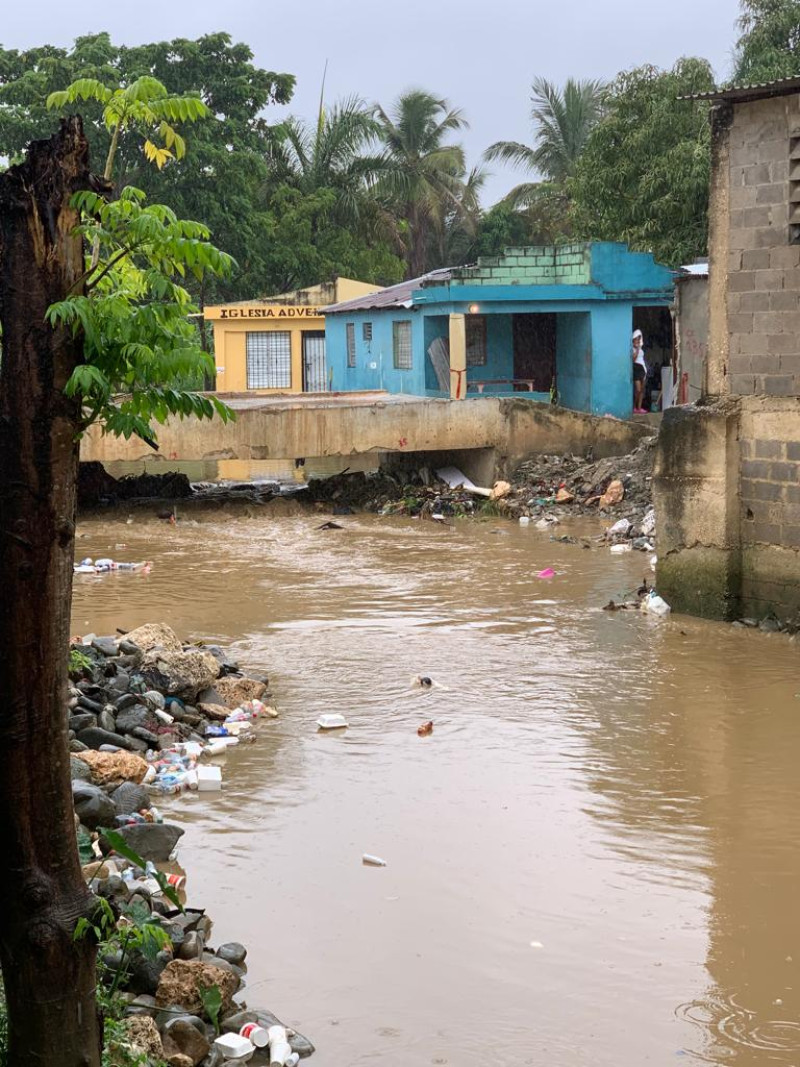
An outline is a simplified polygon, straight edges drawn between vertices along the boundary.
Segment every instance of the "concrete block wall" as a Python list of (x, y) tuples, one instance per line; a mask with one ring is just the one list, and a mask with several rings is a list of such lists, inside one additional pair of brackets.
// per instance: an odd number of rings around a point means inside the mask
[(658, 442), (654, 475), (654, 496), (659, 520), (657, 585), (676, 611), (728, 619), (751, 616), (759, 619), (772, 613), (785, 620), (800, 614), (800, 398), (728, 397), (697, 407), (674, 408), (665, 413)]
[(589, 284), (591, 280), (591, 245), (582, 243), (559, 246), (537, 246), (514, 248), (507, 248), (501, 256), (480, 257), (476, 266), (464, 268), (454, 271), (452, 285), (464, 284), (481, 286), (500, 285), (576, 285)]
[(800, 136), (800, 94), (739, 104), (733, 110), (727, 130), (728, 201), (727, 210), (727, 249), (718, 248), (713, 268), (727, 273), (726, 312), (728, 339), (727, 389), (734, 395), (800, 396), (800, 244), (794, 244), (790, 220), (790, 174), (793, 136)]

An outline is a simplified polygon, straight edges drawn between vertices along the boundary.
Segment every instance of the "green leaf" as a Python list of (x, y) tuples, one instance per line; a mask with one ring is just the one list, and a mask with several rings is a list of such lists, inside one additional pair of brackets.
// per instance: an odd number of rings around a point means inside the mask
[(215, 984), (208, 987), (198, 986), (198, 993), (203, 1004), (204, 1009), (217, 1034), (220, 1032), (219, 1015), (222, 1005), (222, 998), (220, 988)]

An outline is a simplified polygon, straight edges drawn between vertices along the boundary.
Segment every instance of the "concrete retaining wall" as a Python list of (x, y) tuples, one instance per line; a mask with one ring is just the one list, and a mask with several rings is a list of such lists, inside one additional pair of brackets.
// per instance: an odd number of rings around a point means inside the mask
[(670, 409), (662, 422), (654, 474), (654, 497), (659, 518), (657, 583), (660, 592), (676, 610), (713, 618), (731, 619), (749, 615), (760, 619), (771, 612), (785, 620), (800, 612), (800, 398), (728, 397), (698, 407)]
[[(351, 399), (327, 395), (316, 399), (226, 398), (238, 412), (236, 422), (225, 424), (218, 418), (206, 423), (196, 419), (172, 420), (158, 430), (160, 455), (164, 460), (283, 459), (354, 455), (365, 453), (418, 453), (494, 449), (499, 469), (508, 470), (528, 456), (540, 452), (585, 452), (591, 447), (597, 457), (622, 454), (633, 449), (640, 440), (652, 432), (647, 426), (606, 417), (596, 417), (526, 400), (483, 397), (459, 401), (431, 399), (369, 398)], [(105, 436), (94, 427), (82, 441), (81, 458), (106, 463), (117, 460), (134, 461), (156, 458), (147, 445), (139, 439), (126, 440)]]

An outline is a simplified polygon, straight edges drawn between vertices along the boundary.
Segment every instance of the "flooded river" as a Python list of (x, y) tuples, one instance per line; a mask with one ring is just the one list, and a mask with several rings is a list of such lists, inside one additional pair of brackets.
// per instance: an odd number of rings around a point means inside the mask
[[(140, 515), (83, 522), (78, 553), (154, 560), (152, 574), (77, 579), (72, 623), (76, 632), (105, 632), (162, 619), (182, 634), (231, 644), (244, 665), (269, 673), (281, 718), (259, 727), (259, 743), (231, 753), (222, 795), (187, 794), (168, 807), (187, 827), (179, 855), (189, 874), (190, 899), (216, 917), (215, 941), (239, 939), (249, 947), (248, 1000), (272, 1010), (317, 1043), (317, 1067), (452, 1065), (599, 1067), (709, 1063), (745, 1067), (800, 1065), (800, 717), (797, 645), (786, 639), (678, 617), (662, 620), (599, 609), (641, 581), (647, 557), (552, 543), (548, 534), (496, 521), (444, 528), (408, 520), (345, 517), (343, 531), (318, 531), (322, 517), (211, 513), (172, 527)], [(313, 724), (321, 712), (344, 712), (351, 728), (336, 736), (319, 734)], [(442, 684), (430, 693), (410, 688), (410, 678), (424, 672)], [(361, 866), (364, 851), (386, 858), (383, 870)], [(419, 738), (416, 727), (432, 718), (433, 736)], [(552, 565), (556, 578), (538, 581), (533, 572)]]

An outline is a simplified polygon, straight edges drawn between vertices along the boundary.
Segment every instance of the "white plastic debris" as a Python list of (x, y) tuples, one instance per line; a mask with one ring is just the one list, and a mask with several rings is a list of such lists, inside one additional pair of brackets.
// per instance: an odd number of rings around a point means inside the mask
[(655, 572), (657, 564), (657, 555), (653, 555), (650, 560), (651, 570)]
[(212, 765), (207, 766), (198, 766), (196, 770), (197, 778), (197, 787), (198, 791), (217, 791), (221, 790), (222, 784), (222, 772), (220, 767)]
[(226, 1061), (234, 1061), (238, 1063), (247, 1063), (255, 1051), (255, 1046), (247, 1039), (236, 1033), (227, 1033), (219, 1036), (214, 1042), (214, 1047), (220, 1049)]
[(519, 517), (519, 526), (528, 526), (531, 520), (529, 516), (523, 516), (525, 515)]
[(379, 857), (371, 854), (363, 854), (362, 859), (362, 864), (368, 866), (379, 867), (383, 867), (387, 866), (386, 861)]
[(338, 713), (330, 713), (321, 715), (317, 722), (318, 727), (323, 730), (330, 730), (347, 728), (349, 724), (343, 715)]
[(272, 1067), (285, 1067), (289, 1059), (292, 1055), (292, 1049), (287, 1040), (270, 1042), (269, 1051), (269, 1062)]
[(649, 594), (641, 601), (641, 611), (650, 614), (661, 617), (665, 616), (671, 612), (671, 608), (669, 604), (652, 589)]
[(656, 523), (655, 511), (652, 507), (645, 515), (641, 524), (641, 529), (642, 535), (649, 538), (655, 533)]
[(628, 542), (620, 544), (612, 545), (610, 549), (611, 554), (621, 555), (632, 551), (632, 545)]
[(622, 518), (612, 525), (606, 532), (606, 536), (610, 538), (616, 536), (624, 536), (628, 534), (631, 528), (631, 522), (626, 518)]

